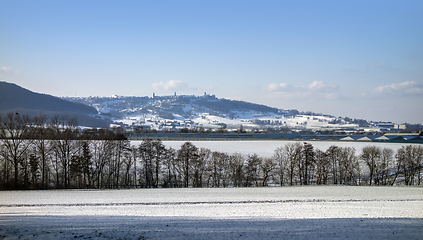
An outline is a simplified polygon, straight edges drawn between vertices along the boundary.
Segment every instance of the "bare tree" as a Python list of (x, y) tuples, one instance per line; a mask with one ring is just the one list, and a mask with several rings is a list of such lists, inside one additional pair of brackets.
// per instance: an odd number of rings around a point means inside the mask
[(286, 169), (286, 175), (288, 176), (289, 184), (292, 186), (297, 180), (298, 175), (299, 177), (299, 164), (302, 158), (302, 153), (303, 155), (302, 149), (303, 145), (299, 142), (295, 142), (297, 143), (289, 143), (284, 146), (284, 158)]
[(198, 158), (195, 158), (191, 165), (192, 166), (193, 178), (193, 187), (200, 188), (198, 187), (203, 187), (203, 176), (206, 171), (207, 165), (207, 163), (211, 155), (211, 151), (208, 149), (204, 148), (200, 148), (199, 151)]
[(339, 182), (342, 184), (346, 184), (346, 183), (355, 185), (356, 184), (355, 179), (355, 177), (357, 173), (358, 160), (356, 156), (355, 155), (355, 149), (351, 147), (339, 147), (340, 151), (339, 170)]
[(229, 162), (229, 156), (225, 153), (215, 151), (213, 151), (208, 165), (208, 169), (210, 173), (211, 178), (213, 179), (213, 183), (212, 186), (215, 187), (220, 187), (222, 182), (223, 183), (225, 188), (225, 179), (226, 181), (224, 174), (226, 163)]
[(316, 166), (316, 176), (317, 178), (316, 183), (319, 185), (323, 184), (326, 185), (328, 181), (328, 174), (330, 170), (330, 163), (325, 152), (319, 149), (317, 149), (315, 154)]
[(276, 162), (277, 162), (277, 167), (276, 171), (279, 177), (279, 181), (281, 186), (285, 185), (284, 184), (284, 180), (286, 176), (285, 173), (287, 165), (286, 167), (286, 165), (287, 161), (285, 160), (286, 156), (283, 147), (278, 147), (275, 151), (273, 157), (274, 157)]
[(404, 178), (405, 185), (412, 185), (416, 182), (419, 186), (421, 182), (421, 172), (423, 160), (423, 147), (419, 146), (408, 145), (404, 146), (397, 150), (396, 158), (397, 162), (397, 170), (396, 177), (401, 174)]
[(392, 184), (388, 182), (388, 179), (390, 174), (390, 170), (393, 169), (394, 165), (394, 152), (392, 149), (388, 148), (383, 148), (381, 152), (381, 157), (379, 162), (378, 163), (376, 175), (377, 175), (378, 179), (380, 179), (379, 183), (382, 185), (390, 185)]
[(195, 146), (190, 142), (185, 142), (178, 151), (177, 156), (178, 160), (182, 165), (182, 173), (184, 181), (184, 187), (188, 187), (189, 185), (189, 181), (191, 177), (190, 164), (198, 158), (198, 148)]
[(369, 185), (372, 185), (372, 181), (373, 182), (377, 183), (378, 179), (374, 179), (376, 171), (377, 171), (377, 165), (380, 160), (381, 156), (381, 150), (379, 147), (373, 146), (367, 146), (362, 149), (362, 153), (360, 155), (360, 159), (362, 159), (366, 164), (369, 169)]
[(9, 112), (6, 116), (2, 117), (0, 115), (0, 139), (2, 142), (4, 147), (2, 152), (3, 158), (10, 162), (14, 169), (14, 183), (13, 188), (16, 189), (18, 188), (19, 178), (19, 168), (21, 161), (23, 161), (28, 148), (30, 147), (30, 140), (31, 129), (29, 126), (31, 122), (29, 115), (20, 115), (19, 113), (15, 113)]
[(326, 151), (326, 157), (331, 167), (332, 181), (333, 184), (338, 184), (338, 182), (340, 178), (340, 164), (341, 154), (342, 154), (341, 150), (338, 146), (332, 145)]
[[(136, 179), (136, 168), (137, 152), (136, 154), (137, 149), (135, 147), (131, 146), (128, 150), (124, 152), (123, 158), (124, 178), (123, 183), (128, 187), (135, 185)], [(134, 174), (131, 174), (131, 170), (133, 170)]]
[(1, 188), (3, 189), (7, 189), (11, 188), (10, 185), (10, 173), (12, 172), (10, 164), (10, 161), (8, 160), (7, 153), (3, 144), (0, 144), (0, 166), (2, 167), (1, 172), (0, 178), (2, 186), (1, 184)]
[(113, 141), (114, 145), (114, 149), (111, 160), (110, 165), (111, 172), (112, 186), (116, 188), (120, 188), (121, 172), (123, 163), (123, 159), (125, 155), (130, 149), (130, 142), (127, 140), (115, 140)]
[(420, 185), (422, 181), (422, 177), (421, 174), (423, 167), (423, 146), (419, 145), (418, 146), (414, 146), (415, 156), (416, 169), (415, 173), (417, 173), (417, 185)]
[[(77, 126), (78, 126), (77, 122), (75, 118), (71, 118), (65, 117), (60, 118), (56, 116), (51, 119), (50, 128), (52, 132), (53, 139), (52, 140), (52, 147), (55, 152), (55, 156), (59, 159), (60, 164), (63, 171), (62, 174), (63, 183), (65, 188), (68, 188), (70, 177), (69, 172), (70, 160), (72, 156), (76, 153), (77, 149), (76, 143), (74, 140), (76, 139), (76, 135), (78, 131)], [(60, 184), (59, 182), (56, 184)]]
[(95, 141), (90, 141), (91, 147), (92, 159), (94, 167), (94, 173), (93, 171), (94, 178), (95, 183), (96, 181), (97, 187), (98, 188), (100, 188), (105, 185), (104, 178), (105, 172), (108, 162), (111, 157), (113, 145), (113, 141), (111, 140), (99, 140)]
[(236, 153), (229, 156), (229, 164), (228, 168), (230, 176), (230, 178), (233, 184), (233, 186), (237, 187), (241, 187), (243, 183), (244, 178), (244, 174), (243, 170), (245, 162), (245, 161), (244, 157), (240, 154)]
[(178, 187), (179, 183), (179, 179), (177, 166), (176, 166), (178, 162), (175, 158), (176, 156), (176, 150), (170, 147), (171, 148), (166, 148), (164, 162), (163, 160), (164, 171), (164, 175), (165, 175), (163, 179), (164, 182), (163, 186), (166, 187)]
[(139, 149), (140, 158), (143, 164), (143, 170), (145, 185), (148, 188), (153, 187), (154, 183), (154, 179), (153, 171), (154, 167), (153, 165), (155, 156), (154, 155), (154, 151), (153, 140), (150, 139), (146, 139), (141, 142)]
[(47, 182), (49, 170), (49, 159), (48, 159), (51, 149), (48, 143), (48, 139), (50, 131), (47, 125), (48, 121), (48, 117), (45, 115), (39, 115), (34, 117), (34, 138), (33, 143), (35, 147), (38, 156), (39, 156), (40, 160), (41, 168), (40, 166), (41, 174), (41, 188), (44, 189), (47, 187)]
[(154, 187), (156, 187), (157, 189), (159, 182), (159, 175), (161, 171), (162, 160), (166, 157), (166, 151), (165, 147), (160, 139), (157, 140), (152, 142), (153, 146), (154, 154), (153, 153), (154, 161), (155, 174), (154, 183)]
[(276, 168), (277, 168), (277, 163), (274, 158), (270, 158), (264, 158), (261, 164), (261, 169), (263, 181), (262, 179), (262, 186), (268, 186), (268, 180), (272, 177), (274, 176)]
[(246, 161), (245, 168), (245, 185), (246, 187), (255, 186), (259, 186), (258, 181), (259, 176), (260, 172), (260, 167), (262, 160), (257, 154), (253, 154), (248, 156)]
[(313, 175), (314, 166), (315, 162), (315, 155), (314, 148), (310, 143), (304, 142), (303, 147), (303, 151), (302, 158), (299, 165), (300, 165), (300, 180), (301, 184), (308, 185), (310, 181), (310, 179)]

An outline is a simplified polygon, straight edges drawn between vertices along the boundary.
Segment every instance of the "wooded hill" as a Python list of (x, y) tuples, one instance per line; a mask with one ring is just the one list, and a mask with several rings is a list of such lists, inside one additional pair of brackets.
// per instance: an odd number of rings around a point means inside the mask
[(80, 125), (92, 127), (108, 127), (109, 123), (105, 121), (89, 116), (97, 114), (97, 110), (93, 107), (84, 104), (72, 102), (56, 97), (50, 95), (37, 93), (30, 91), (12, 83), (0, 82), (0, 114), (4, 115), (10, 112), (17, 112), (21, 114), (26, 114), (33, 116), (41, 114), (49, 116), (66, 116), (76, 118)]

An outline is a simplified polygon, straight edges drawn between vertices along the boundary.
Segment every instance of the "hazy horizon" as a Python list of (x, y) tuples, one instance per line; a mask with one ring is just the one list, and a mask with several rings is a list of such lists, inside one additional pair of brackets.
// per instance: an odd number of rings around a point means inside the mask
[(224, 98), (246, 101), (283, 109), (292, 109), (376, 121), (422, 123), (423, 77), (423, 18), (421, 14), (423, 2), (414, 0), (405, 2), (391, 1), (356, 1), (352, 2), (326, 1), (162, 1), (158, 2), (136, 1), (74, 1), (70, 2), (42, 1), (33, 2), (0, 0), (1, 8), (0, 21), (0, 81), (10, 82), (32, 91), (57, 96), (152, 96), (153, 92), (158, 95), (201, 95), (205, 92)]

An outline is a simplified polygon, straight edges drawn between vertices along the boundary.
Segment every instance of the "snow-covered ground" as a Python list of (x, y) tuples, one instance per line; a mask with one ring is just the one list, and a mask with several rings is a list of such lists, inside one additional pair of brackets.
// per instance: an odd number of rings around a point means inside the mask
[(67, 190), (45, 191), (14, 191), (0, 192), (0, 238), (7, 239), (173, 239), (343, 239), (421, 239), (423, 232), (423, 187), (361, 187), (313, 186), (308, 187), (240, 188), (212, 189), (144, 189), (122, 190)]
[[(160, 125), (162, 125), (166, 122), (177, 122), (181, 126), (186, 127), (200, 126), (206, 128), (216, 129), (221, 128), (221, 124), (225, 124), (230, 129), (239, 129), (241, 125), (246, 129), (262, 128), (263, 126), (284, 127), (308, 129), (317, 130), (335, 128), (333, 129), (344, 128), (356, 128), (359, 126), (355, 124), (329, 124), (330, 121), (335, 120), (332, 118), (321, 116), (317, 116), (295, 115), (297, 116), (272, 114), (266, 115), (258, 115), (254, 112), (249, 112), (242, 115), (238, 114), (235, 118), (231, 119), (218, 116), (211, 115), (207, 113), (199, 113), (191, 118), (184, 118), (178, 114), (173, 114), (175, 118), (171, 120), (162, 118), (154, 114), (129, 115), (122, 119), (115, 120), (115, 122), (131, 125), (133, 124), (137, 125), (144, 124), (148, 125), (153, 129), (161, 129)], [(195, 124), (187, 126), (187, 122)], [(261, 120), (262, 124), (256, 122)], [(264, 122), (268, 122), (268, 124), (264, 124)]]

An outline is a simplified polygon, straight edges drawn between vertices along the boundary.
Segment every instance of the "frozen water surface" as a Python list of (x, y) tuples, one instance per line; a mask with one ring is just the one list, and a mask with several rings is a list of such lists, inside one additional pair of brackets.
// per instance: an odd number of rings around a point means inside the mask
[[(230, 154), (235, 153), (239, 153), (245, 155), (257, 153), (256, 154), (263, 157), (270, 157), (274, 155), (274, 151), (279, 147), (282, 147), (289, 143), (294, 143), (297, 141), (287, 141), (279, 140), (267, 141), (263, 140), (259, 141), (253, 141), (248, 140), (244, 141), (192, 141), (192, 143), (199, 148), (207, 148), (213, 151), (225, 152)], [(317, 150), (317, 148), (325, 152), (332, 144), (341, 147), (355, 147), (357, 155), (361, 153), (362, 148), (366, 146), (373, 145), (383, 148), (390, 148), (396, 152), (398, 148), (400, 148), (405, 145), (409, 145), (411, 144), (392, 143), (370, 142), (354, 142), (332, 141), (299, 141), (300, 143), (307, 142), (313, 145)], [(178, 150), (185, 141), (163, 141), (164, 145)], [(138, 146), (142, 141), (131, 141), (132, 145)]]
[(212, 189), (144, 189), (122, 190), (66, 190), (44, 191), (10, 191), (0, 192), (0, 238), (7, 239), (130, 239), (325, 239), (331, 238), (340, 239), (348, 238), (359, 239), (421, 239), (423, 232), (423, 188), (415, 187), (369, 187), (312, 186), (306, 187), (240, 188)]

